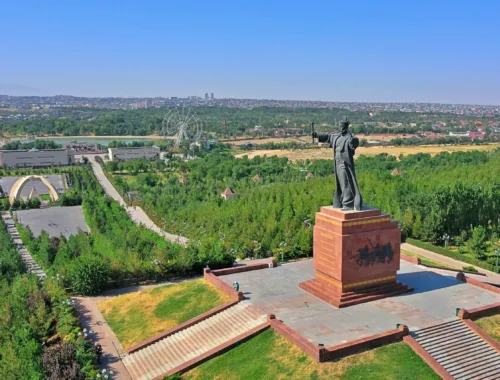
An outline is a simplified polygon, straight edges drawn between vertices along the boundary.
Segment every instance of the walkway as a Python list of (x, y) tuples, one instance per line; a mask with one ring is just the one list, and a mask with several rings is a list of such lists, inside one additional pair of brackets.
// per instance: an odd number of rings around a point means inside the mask
[(105, 175), (101, 166), (95, 159), (95, 155), (86, 155), (90, 162), (95, 175), (102, 186), (105, 192), (124, 207), (132, 220), (138, 225), (143, 225), (146, 227), (162, 236), (169, 241), (185, 245), (188, 243), (188, 239), (179, 235), (175, 235), (165, 232), (154, 223), (144, 211), (141, 207), (137, 206), (129, 207), (124, 200)]
[(395, 328), (398, 323), (406, 324), (412, 331), (456, 319), (455, 314), (456, 307), (469, 309), (500, 302), (500, 295), (460, 281), (455, 278), (456, 273), (441, 275), (424, 267), (401, 261), (401, 268), (397, 276), (397, 280), (415, 289), (414, 292), (339, 309), (332, 306), (298, 287), (299, 283), (315, 278), (315, 271), (312, 259), (285, 264), (274, 268), (223, 275), (217, 277), (229, 285), (237, 281), (240, 285), (240, 289), (255, 309), (262, 314), (274, 314), (287, 325), (315, 344), (321, 343), (330, 346), (344, 343), (353, 340), (363, 338)]
[(109, 371), (113, 371), (112, 379), (129, 380), (131, 378), (121, 359), (126, 353), (121, 346), (116, 336), (109, 327), (93, 299), (86, 297), (74, 297), (77, 304), (76, 307), (77, 315), (80, 321), (80, 326), (92, 332), (89, 337), (94, 343), (98, 343), (102, 346), (103, 352), (99, 368)]
[(41, 278), (45, 278), (47, 277), (45, 273), (41, 267), (36, 263), (31, 255), (24, 245), (20, 237), (19, 233), (17, 229), (14, 221), (10, 215), (9, 211), (2, 212), (2, 217), (6, 225), (8, 231), (12, 238), (12, 242), (16, 247), (27, 267), (28, 272), (32, 273)]
[[(425, 257), (429, 259), (443, 263), (456, 268), (461, 269), (465, 266), (471, 266), (471, 264), (466, 263), (431, 251), (418, 247), (412, 245), (408, 243), (401, 243), (401, 250), (405, 250)], [(485, 274), (488, 276), (475, 276), (471, 274), (467, 274), (467, 276), (473, 277), (483, 282), (498, 284), (500, 285), (500, 275), (477, 266), (472, 265), (480, 272)]]

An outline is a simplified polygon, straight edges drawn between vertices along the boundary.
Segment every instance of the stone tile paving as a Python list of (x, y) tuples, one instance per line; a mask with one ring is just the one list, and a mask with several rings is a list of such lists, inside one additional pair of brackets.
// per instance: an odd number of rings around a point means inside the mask
[(499, 295), (459, 281), (452, 276), (445, 276), (401, 260), (401, 268), (398, 274), (398, 280), (415, 289), (413, 293), (406, 294), (340, 309), (333, 307), (298, 287), (298, 283), (314, 278), (315, 273), (312, 260), (305, 260), (273, 268), (233, 274), (219, 277), (232, 286), (234, 281), (239, 281), (240, 289), (257, 310), (263, 313), (273, 313), (286, 324), (303, 335), (314, 344), (322, 343), (327, 346), (339, 344), (396, 328), (397, 323), (406, 324), (413, 330), (455, 319), (455, 308), (472, 308), (500, 301)]
[(86, 232), (90, 232), (83, 213), (82, 206), (71, 206), (67, 207), (54, 207), (39, 209), (22, 210), (14, 212), (15, 217), (23, 227), (29, 226), (35, 237), (40, 235), (42, 230), (48, 232), (51, 237), (58, 237), (63, 234), (66, 238), (72, 235), (77, 234), (79, 230)]

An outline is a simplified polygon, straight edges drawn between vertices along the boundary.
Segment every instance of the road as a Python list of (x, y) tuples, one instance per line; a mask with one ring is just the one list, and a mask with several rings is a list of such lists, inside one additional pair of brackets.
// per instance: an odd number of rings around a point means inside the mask
[(124, 200), (105, 175), (101, 166), (95, 159), (96, 155), (84, 155), (88, 158), (96, 177), (101, 184), (105, 192), (124, 207), (132, 220), (138, 225), (142, 225), (159, 234), (169, 241), (185, 245), (187, 244), (188, 240), (187, 238), (179, 235), (174, 235), (164, 231), (153, 222), (142, 208), (138, 206), (128, 206)]
[[(420, 255), (432, 260), (440, 262), (459, 269), (463, 268), (465, 266), (470, 266), (472, 265), (443, 255), (441, 255), (433, 252), (407, 243), (401, 243), (401, 249)], [(481, 281), (500, 285), (500, 275), (482, 268), (481, 267), (473, 266), (480, 272), (486, 274), (486, 276), (478, 276), (471, 274), (465, 274), (469, 277), (473, 277)]]

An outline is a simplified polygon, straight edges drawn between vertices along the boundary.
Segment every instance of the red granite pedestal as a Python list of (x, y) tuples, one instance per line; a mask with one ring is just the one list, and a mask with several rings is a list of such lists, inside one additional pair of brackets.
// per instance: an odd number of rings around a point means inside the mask
[(316, 278), (299, 284), (299, 287), (313, 294), (323, 300), (337, 307), (344, 307), (413, 291), (405, 285), (396, 281), (396, 274), (400, 267), (400, 255), (401, 231), (396, 221), (391, 221), (389, 215), (383, 214), (378, 209), (366, 208), (360, 211), (343, 211), (330, 206), (321, 208), (320, 212), (316, 213), (316, 223), (314, 227), (313, 247), (314, 265), (316, 272)]

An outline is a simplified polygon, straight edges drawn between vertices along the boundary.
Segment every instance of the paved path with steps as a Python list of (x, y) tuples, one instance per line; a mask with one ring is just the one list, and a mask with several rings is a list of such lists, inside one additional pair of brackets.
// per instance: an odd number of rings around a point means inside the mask
[(93, 332), (89, 337), (93, 342), (101, 345), (103, 352), (99, 366), (101, 370), (113, 371), (113, 375), (110, 379), (129, 380), (131, 378), (125, 366), (121, 360), (126, 354), (117, 338), (106, 322), (93, 299), (89, 297), (75, 297), (77, 314), (82, 328)]
[(20, 237), (19, 233), (17, 229), (14, 221), (10, 215), (11, 214), (7, 211), (2, 212), (2, 217), (6, 225), (8, 231), (12, 238), (13, 243), (16, 247), (26, 265), (29, 272), (34, 274), (41, 278), (45, 278), (47, 277), (45, 273), (41, 267), (36, 263), (31, 255), (24, 245)]
[(101, 166), (95, 159), (95, 155), (86, 155), (92, 167), (94, 174), (102, 186), (105, 192), (115, 200), (120, 203), (121, 206), (125, 208), (131, 219), (138, 225), (143, 225), (162, 236), (169, 241), (185, 245), (188, 243), (188, 239), (179, 235), (174, 235), (164, 231), (153, 222), (142, 208), (138, 206), (129, 207), (124, 200), (105, 175)]
[(472, 265), (443, 255), (438, 254), (434, 252), (418, 247), (412, 245), (407, 243), (401, 243), (401, 249), (420, 255), (432, 260), (446, 264), (457, 269), (461, 269), (465, 266), (474, 266), (478, 271), (487, 275), (488, 276), (479, 276), (472, 274), (465, 274), (469, 277), (472, 277), (481, 281), (486, 282), (492, 283), (500, 285), (500, 275), (477, 266)]
[(449, 322), (418, 330), (411, 334), (419, 344), (452, 376), (456, 379), (462, 379), (487, 380), (500, 379), (500, 354), (484, 340), (470, 329), (461, 321), (461, 320), (457, 319)]
[(258, 313), (245, 302), (241, 302), (209, 318), (159, 341), (124, 358), (123, 361), (133, 379), (151, 379), (209, 351), (213, 348), (227, 342), (265, 322), (267, 317)]

